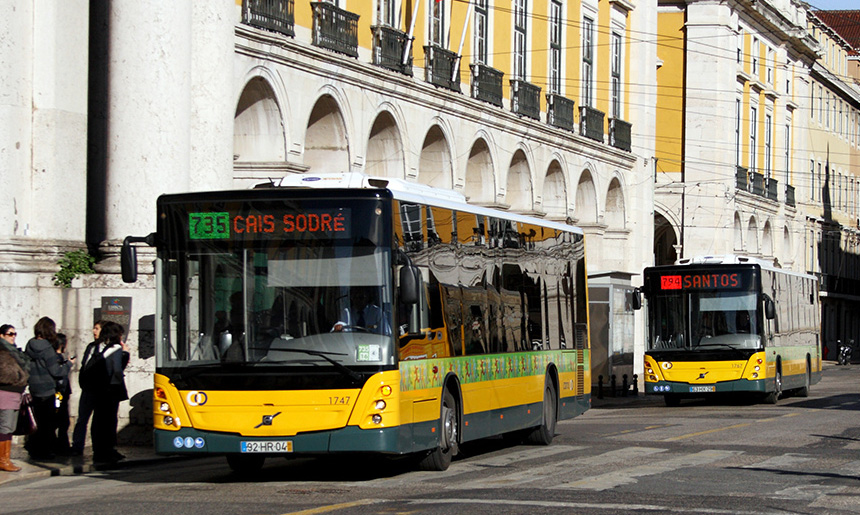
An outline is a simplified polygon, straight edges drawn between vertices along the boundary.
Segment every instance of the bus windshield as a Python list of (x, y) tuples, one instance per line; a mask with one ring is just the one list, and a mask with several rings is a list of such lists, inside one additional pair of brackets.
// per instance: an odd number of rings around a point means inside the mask
[(690, 351), (723, 349), (727, 348), (744, 349), (759, 349), (762, 344), (756, 293), (745, 291), (700, 291), (692, 293), (680, 293), (668, 295), (657, 295), (651, 302), (651, 308), (653, 313), (650, 343), (650, 350), (685, 350)]
[[(340, 211), (349, 221), (346, 233), (333, 236), (322, 233), (275, 237), (287, 220), (298, 220), (301, 212), (335, 210), (324, 202), (292, 202), (288, 205), (247, 205), (223, 208), (226, 237), (207, 237), (213, 230), (205, 229), (206, 238), (194, 238), (195, 218), (209, 212), (198, 206), (172, 209), (173, 226), (167, 228), (169, 247), (160, 256), (162, 333), (157, 354), (159, 367), (186, 367), (240, 364), (257, 367), (328, 367), (351, 373), (352, 367), (394, 365), (394, 348), (390, 251), (378, 235), (384, 234), (379, 225), (384, 223), (378, 200), (338, 201)], [(252, 216), (264, 221), (257, 226), (267, 228), (265, 213), (275, 212), (272, 233), (248, 234)]]

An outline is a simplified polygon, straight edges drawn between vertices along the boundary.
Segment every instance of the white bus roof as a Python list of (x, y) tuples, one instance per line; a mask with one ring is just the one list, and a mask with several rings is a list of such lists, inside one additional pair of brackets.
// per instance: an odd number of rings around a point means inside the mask
[(762, 269), (771, 270), (777, 272), (805, 277), (817, 280), (815, 276), (780, 268), (773, 263), (772, 261), (754, 257), (730, 254), (724, 255), (705, 255), (679, 259), (674, 263), (677, 265), (714, 265), (737, 264), (754, 264), (759, 265)]
[(276, 187), (308, 188), (387, 189), (392, 192), (395, 199), (405, 201), (496, 217), (518, 222), (534, 224), (553, 229), (583, 234), (580, 228), (562, 223), (468, 204), (464, 195), (451, 190), (438, 188), (397, 178), (369, 176), (358, 172), (342, 172), (344, 173), (298, 174), (290, 174), (275, 182)]

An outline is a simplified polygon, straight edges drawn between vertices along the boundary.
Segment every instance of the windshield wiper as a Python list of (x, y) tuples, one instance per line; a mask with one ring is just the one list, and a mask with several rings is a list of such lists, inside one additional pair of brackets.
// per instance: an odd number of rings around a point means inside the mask
[(701, 343), (694, 348), (697, 349), (707, 347), (719, 347), (733, 350), (742, 352), (745, 349), (737, 347), (730, 344), (724, 343), (715, 342), (713, 343)]
[[(291, 348), (276, 349), (271, 349), (270, 352), (296, 352), (316, 356), (324, 359), (334, 366), (337, 370), (353, 380), (354, 382), (359, 383), (363, 380), (362, 376), (353, 370), (339, 362), (328, 356), (345, 356), (345, 353), (339, 353), (319, 351), (318, 350)], [(279, 361), (269, 361), (266, 363), (279, 363)]]

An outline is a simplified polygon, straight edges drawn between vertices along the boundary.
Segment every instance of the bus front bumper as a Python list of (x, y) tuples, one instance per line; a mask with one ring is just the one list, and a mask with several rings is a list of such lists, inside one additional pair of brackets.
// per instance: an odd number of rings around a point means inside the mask
[(765, 379), (752, 380), (741, 379), (737, 380), (708, 384), (693, 384), (677, 382), (662, 381), (645, 383), (645, 394), (665, 395), (667, 394), (704, 395), (715, 393), (725, 393), (748, 392), (766, 393), (766, 383)]

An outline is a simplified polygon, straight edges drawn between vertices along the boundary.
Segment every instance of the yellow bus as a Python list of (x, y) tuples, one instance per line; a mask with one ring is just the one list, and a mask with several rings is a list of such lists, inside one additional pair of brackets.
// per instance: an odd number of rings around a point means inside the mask
[(643, 290), (648, 302), (649, 339), (644, 361), (646, 394), (663, 395), (668, 406), (677, 406), (683, 398), (709, 396), (722, 393), (759, 396), (769, 403), (775, 403), (787, 391), (806, 397), (810, 386), (820, 380), (822, 360), (819, 338), (819, 305), (818, 284), (815, 277), (777, 268), (767, 261), (740, 256), (728, 255), (681, 259), (676, 265), (645, 268)]
[(157, 231), (146, 237), (127, 237), (122, 250), (124, 281), (137, 280), (135, 243), (145, 242), (156, 247), (156, 361), (153, 414), (156, 452), (168, 454), (223, 454), (233, 470), (248, 471), (262, 467), (265, 457), (364, 452), (415, 457), (423, 469), (445, 470), (463, 442), (506, 433), (525, 436), (542, 445), (552, 441), (557, 420), (574, 417), (590, 407), (590, 375), (584, 239), (580, 229), (567, 225), (469, 205), (461, 195), (395, 179), (370, 178), (360, 174), (302, 174), (252, 190), (162, 195), (157, 201)]

